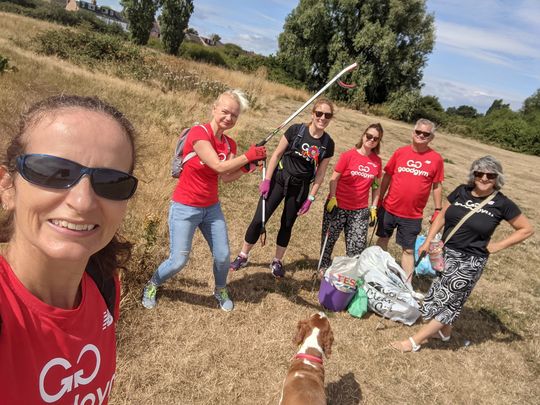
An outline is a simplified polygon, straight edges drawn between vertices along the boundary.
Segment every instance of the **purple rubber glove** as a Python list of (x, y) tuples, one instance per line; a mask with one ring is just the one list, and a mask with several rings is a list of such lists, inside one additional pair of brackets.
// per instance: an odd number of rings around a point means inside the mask
[(308, 199), (306, 199), (299, 210), (297, 214), (297, 215), (301, 215), (306, 214), (309, 210), (312, 203), (313, 202)]
[(259, 183), (259, 191), (261, 196), (265, 199), (267, 198), (270, 190), (270, 181), (271, 180), (265, 179)]

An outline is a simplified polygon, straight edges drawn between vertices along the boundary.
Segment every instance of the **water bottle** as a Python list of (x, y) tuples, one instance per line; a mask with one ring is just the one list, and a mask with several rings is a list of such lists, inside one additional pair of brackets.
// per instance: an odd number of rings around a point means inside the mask
[(429, 250), (428, 254), (432, 269), (437, 272), (442, 272), (444, 269), (443, 246), (444, 244), (441, 238), (441, 234), (437, 233), (433, 240), (430, 243)]

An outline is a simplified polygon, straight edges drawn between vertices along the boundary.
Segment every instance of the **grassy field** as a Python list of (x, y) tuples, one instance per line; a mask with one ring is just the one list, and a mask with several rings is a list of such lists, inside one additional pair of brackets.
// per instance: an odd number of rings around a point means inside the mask
[[(211, 256), (201, 235), (197, 233), (189, 265), (160, 291), (158, 306), (153, 312), (143, 309), (139, 303), (142, 286), (168, 252), (167, 210), (174, 182), (169, 175), (169, 160), (177, 131), (194, 121), (208, 120), (211, 101), (199, 92), (164, 92), (157, 86), (122, 80), (97, 69), (93, 71), (50, 57), (38, 56), (31, 48), (32, 38), (38, 32), (55, 26), (0, 12), (0, 54), (7, 56), (18, 71), (0, 75), (0, 128), (3, 143), (14, 128), (17, 115), (33, 101), (61, 92), (100, 96), (125, 112), (139, 129), (137, 175), (141, 181), (121, 232), (136, 245), (129, 270), (123, 273), (122, 315), (119, 326), (118, 367), (111, 404), (277, 404), (281, 387), (294, 348), (291, 342), (297, 321), (320, 309), (317, 298), (318, 284), (312, 280), (318, 257), (323, 198), (319, 198), (308, 215), (298, 220), (285, 261), (288, 276), (279, 283), (272, 278), (267, 267), (273, 255), (278, 219), (269, 221), (267, 247), (254, 249), (249, 267), (229, 276), (230, 289), (237, 308), (231, 313), (220, 312), (212, 296)], [(336, 339), (332, 355), (325, 363), (327, 392), (330, 404), (538, 404), (540, 367), (539, 318), (533, 312), (540, 307), (540, 258), (538, 253), (540, 237), (538, 233), (524, 243), (491, 257), (483, 277), (466, 305), (450, 342), (428, 344), (418, 353), (402, 355), (390, 349), (388, 342), (413, 334), (421, 325), (409, 327), (387, 321), (385, 329), (376, 330), (379, 319), (375, 314), (358, 320), (345, 313), (329, 314)], [(490, 153), (503, 163), (508, 183), (503, 190), (517, 203), (539, 230), (540, 206), (540, 158), (510, 152), (450, 134), (438, 133), (432, 144), (446, 159), (446, 193), (465, 180), (471, 160)], [(310, 95), (251, 76), (163, 56), (165, 63), (189, 71), (203, 80), (218, 80), (232, 87), (248, 88), (257, 97), (258, 109), (245, 113), (232, 133), (242, 150), (260, 139), (298, 108)], [(409, 144), (412, 126), (338, 107), (336, 118), (329, 128), (340, 153), (351, 147), (368, 124), (381, 121), (385, 131), (381, 154), (384, 162), (398, 146)], [(221, 199), (228, 224), (232, 255), (236, 255), (256, 205), (258, 176), (254, 174), (221, 188)], [(414, 285), (425, 292), (429, 288), (429, 279), (415, 279)], [(511, 228), (506, 223), (498, 228), (495, 239), (509, 233)], [(337, 255), (345, 254), (342, 240), (334, 250)], [(398, 258), (398, 249), (392, 244), (389, 250)], [(425, 216), (430, 215), (433, 207), (428, 205)], [(325, 183), (320, 196), (328, 191)]]

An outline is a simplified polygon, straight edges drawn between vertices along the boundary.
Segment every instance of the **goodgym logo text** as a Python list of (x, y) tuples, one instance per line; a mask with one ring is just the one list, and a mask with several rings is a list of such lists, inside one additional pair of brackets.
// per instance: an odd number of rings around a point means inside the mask
[[(94, 392), (86, 392), (83, 387), (91, 383), (96, 377), (100, 369), (101, 361), (100, 353), (97, 347), (91, 344), (87, 344), (82, 349), (77, 359), (76, 364), (72, 365), (67, 359), (60, 357), (52, 358), (43, 368), (39, 377), (39, 389), (41, 397), (45, 403), (53, 403), (61, 400), (64, 395), (73, 391), (80, 391), (75, 395), (74, 402), (75, 405), (86, 404), (91, 405), (98, 404), (102, 404), (109, 395), (111, 390), (114, 378), (114, 374), (104, 387), (100, 387)], [(66, 372), (66, 376), (57, 381), (51, 381), (52, 377), (50, 375), (52, 369), (63, 368)], [(85, 368), (79, 365), (83, 359), (88, 364), (93, 365), (89, 368)], [(59, 370), (55, 370), (56, 377)], [(58, 387), (53, 389), (50, 387)]]
[[(421, 176), (428, 177), (430, 173), (424, 170), (420, 170), (423, 166), (422, 162), (418, 161), (415, 161), (411, 159), (406, 162), (407, 167), (405, 167), (401, 166), (397, 168), (398, 173), (402, 173), (402, 172), (414, 174), (412, 175), (416, 176)], [(425, 163), (427, 164), (432, 163), (427, 161)]]

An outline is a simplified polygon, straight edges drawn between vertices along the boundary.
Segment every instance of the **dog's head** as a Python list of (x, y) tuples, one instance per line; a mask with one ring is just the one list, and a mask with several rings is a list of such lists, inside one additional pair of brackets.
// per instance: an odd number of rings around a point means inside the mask
[(331, 349), (334, 339), (333, 333), (330, 326), (329, 320), (323, 312), (320, 312), (313, 315), (309, 318), (298, 322), (296, 334), (293, 339), (293, 343), (297, 345), (301, 345), (307, 337), (311, 336), (314, 330), (318, 330), (317, 340), (318, 344), (322, 349), (326, 357), (329, 357), (331, 353)]

